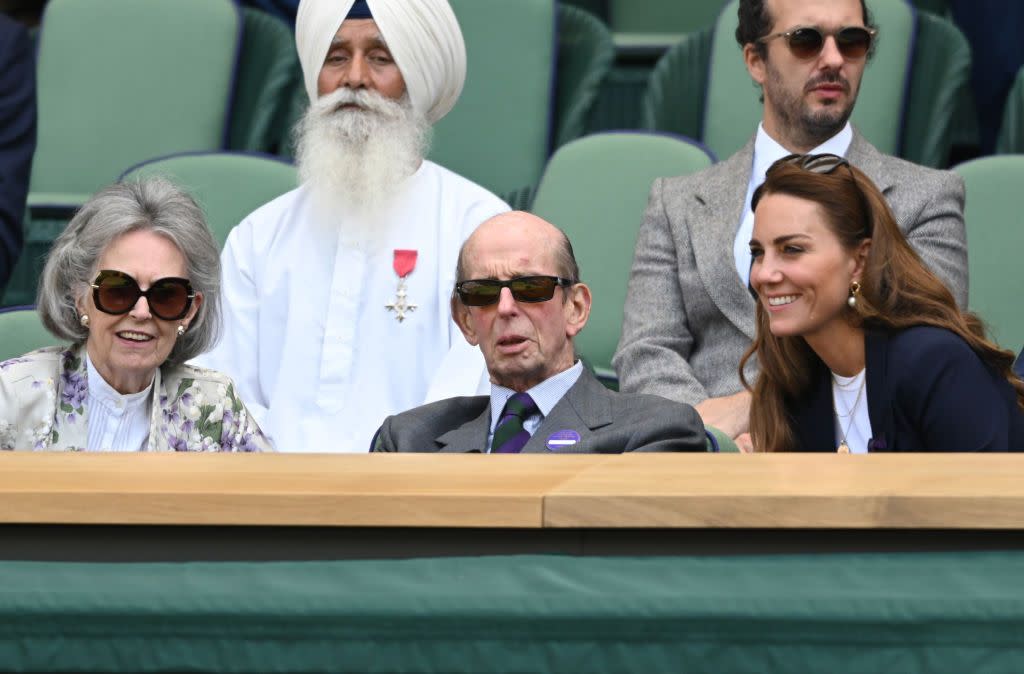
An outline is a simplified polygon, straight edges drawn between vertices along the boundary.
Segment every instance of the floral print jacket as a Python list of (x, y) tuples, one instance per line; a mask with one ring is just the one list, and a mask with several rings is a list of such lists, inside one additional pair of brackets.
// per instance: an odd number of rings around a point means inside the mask
[[(0, 449), (83, 450), (88, 437), (87, 380), (86, 363), (81, 345), (73, 347), (48, 347), (0, 363)], [(146, 451), (272, 451), (272, 447), (237, 395), (230, 379), (218, 372), (188, 365), (166, 365), (156, 371), (153, 388), (155, 399), (152, 404), (150, 429)]]

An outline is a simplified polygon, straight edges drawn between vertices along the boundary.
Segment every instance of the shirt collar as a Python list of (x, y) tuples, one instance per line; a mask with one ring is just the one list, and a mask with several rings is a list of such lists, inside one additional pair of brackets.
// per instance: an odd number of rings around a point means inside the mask
[[(576, 382), (582, 372), (582, 361), (577, 360), (570, 368), (543, 381), (527, 391), (538, 407), (542, 416), (546, 417), (564, 395)], [(503, 386), (491, 383), (491, 418), (490, 429), (493, 431), (507, 402), (516, 392)]]
[[(774, 162), (792, 153), (781, 145), (764, 130), (762, 121), (758, 126), (754, 148), (753, 175), (755, 179), (754, 183), (759, 186), (764, 180), (767, 171)], [(844, 157), (852, 141), (853, 136), (851, 123), (847, 122), (845, 126), (835, 135), (806, 154), (833, 154)]]

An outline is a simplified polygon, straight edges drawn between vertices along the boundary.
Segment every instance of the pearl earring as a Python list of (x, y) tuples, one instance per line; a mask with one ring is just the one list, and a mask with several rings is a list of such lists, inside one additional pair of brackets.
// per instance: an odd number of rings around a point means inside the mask
[(90, 320), (88, 315), (84, 313), (80, 315), (80, 323), (83, 327), (88, 328)]
[(861, 284), (854, 280), (851, 284), (849, 291), (849, 296), (847, 300), (847, 303), (850, 308), (855, 308), (857, 304), (857, 297), (856, 297), (859, 293), (861, 288)]
[(176, 332), (177, 332), (178, 337), (182, 337), (185, 333), (186, 329), (184, 325), (180, 324), (177, 328)]

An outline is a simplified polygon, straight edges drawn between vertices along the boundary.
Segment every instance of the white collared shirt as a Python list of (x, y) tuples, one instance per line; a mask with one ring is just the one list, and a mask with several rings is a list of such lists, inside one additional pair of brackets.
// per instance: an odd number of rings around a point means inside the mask
[[(386, 417), (440, 398), (481, 393), (487, 390), (486, 368), (478, 349), (468, 345), (450, 317), (449, 298), (454, 285), (458, 250), (465, 238), (482, 222), (509, 207), (482, 187), (426, 160), (390, 203), (383, 245), (373, 248), (346, 245), (342, 239), (345, 223), (356, 220), (355, 213), (337, 212), (326, 219), (312, 203), (308, 190), (300, 187), (259, 208), (230, 233), (222, 254), (224, 335), (217, 347), (196, 362), (231, 376), (244, 403), (281, 452), (367, 452), (375, 431)], [(395, 249), (417, 250), (416, 266), (406, 281), (406, 300), (417, 305), (400, 323), (386, 305), (396, 299), (399, 279), (393, 267)]]
[[(532, 435), (543, 420), (576, 382), (582, 372), (582, 361), (577, 360), (575, 364), (566, 370), (547, 379), (526, 391), (534, 401), (539, 409), (539, 413), (529, 416), (523, 423), (523, 428)], [(507, 402), (516, 392), (511, 389), (495, 384), (491, 384), (491, 416), (487, 444), (487, 451), (489, 452), (496, 426)]]
[(83, 349), (87, 372), (87, 391), (88, 429), (87, 451), (120, 451), (131, 452), (144, 450), (149, 437), (152, 399), (153, 381), (143, 391), (132, 394), (121, 394), (108, 384), (92, 364), (87, 351)]
[[(749, 243), (752, 237), (754, 218), (751, 203), (754, 192), (765, 180), (766, 172), (774, 162), (792, 153), (781, 145), (764, 131), (763, 123), (759, 123), (755, 140), (752, 169), (745, 200), (743, 215), (739, 224), (734, 244), (734, 255), (736, 267), (743, 285), (748, 285), (751, 262)], [(848, 122), (841, 131), (807, 154), (821, 154), (825, 153), (845, 156), (853, 137), (852, 126)]]

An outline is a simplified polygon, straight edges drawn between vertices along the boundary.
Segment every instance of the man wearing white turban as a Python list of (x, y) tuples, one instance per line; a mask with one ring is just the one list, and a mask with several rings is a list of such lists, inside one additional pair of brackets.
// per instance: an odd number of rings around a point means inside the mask
[(465, 48), (459, 26), (446, 0), (302, 0), (297, 15), (296, 42), (311, 106), (296, 129), (298, 166), (303, 185), (259, 208), (230, 233), (223, 252), (224, 338), (200, 363), (230, 373), (253, 415), (282, 451), (367, 451), (374, 433), (385, 417), (437, 398), (478, 393), (486, 388), (486, 370), (478, 352), (467, 347), (448, 312), (459, 246), (481, 222), (509, 208), (501, 200), (475, 184), (425, 159), (431, 125), (452, 109), (462, 89), (466, 70)]

